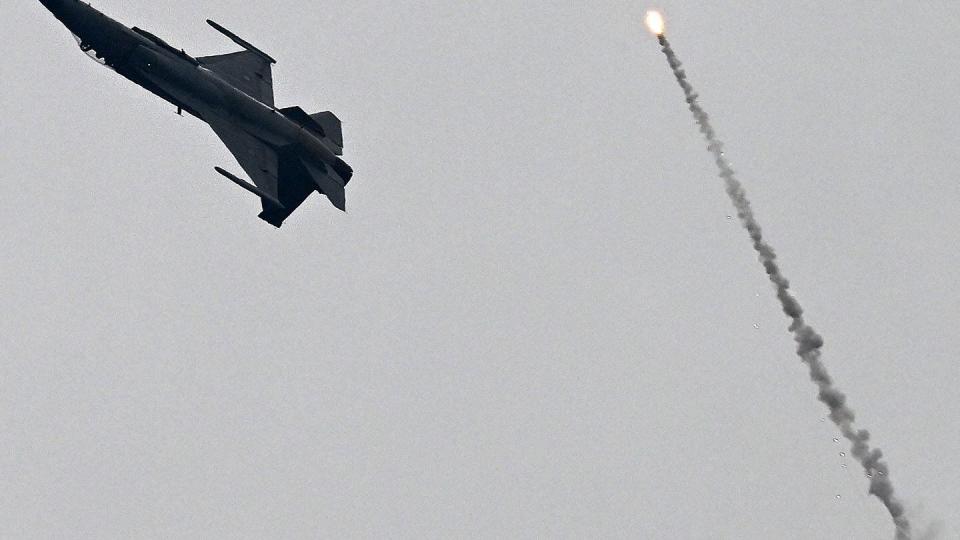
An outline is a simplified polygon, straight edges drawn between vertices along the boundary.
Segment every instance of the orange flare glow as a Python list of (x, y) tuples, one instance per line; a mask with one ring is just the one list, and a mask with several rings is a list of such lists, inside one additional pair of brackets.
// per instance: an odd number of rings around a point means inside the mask
[(648, 11), (646, 14), (645, 21), (646, 25), (651, 32), (658, 36), (664, 34), (664, 20), (661, 14), (656, 11)]

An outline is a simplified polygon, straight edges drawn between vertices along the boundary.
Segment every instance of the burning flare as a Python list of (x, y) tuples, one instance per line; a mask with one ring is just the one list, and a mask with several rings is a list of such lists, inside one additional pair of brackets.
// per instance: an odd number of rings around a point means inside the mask
[(663, 35), (664, 31), (664, 20), (661, 14), (657, 11), (651, 11), (646, 12), (645, 23), (649, 30), (654, 34), (658, 36)]

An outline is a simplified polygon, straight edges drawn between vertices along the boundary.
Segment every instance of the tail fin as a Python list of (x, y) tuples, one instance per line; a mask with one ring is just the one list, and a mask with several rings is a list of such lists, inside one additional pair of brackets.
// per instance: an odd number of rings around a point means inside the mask
[(298, 123), (319, 136), (332, 153), (336, 155), (342, 155), (343, 144), (342, 135), (341, 122), (332, 112), (326, 111), (312, 115), (308, 115), (303, 109), (297, 106), (281, 108), (280, 112), (290, 119)]
[(327, 111), (310, 115), (310, 118), (320, 126), (326, 135), (327, 139), (334, 143), (339, 151), (335, 152), (336, 155), (342, 155), (343, 142), (341, 121), (334, 113)]

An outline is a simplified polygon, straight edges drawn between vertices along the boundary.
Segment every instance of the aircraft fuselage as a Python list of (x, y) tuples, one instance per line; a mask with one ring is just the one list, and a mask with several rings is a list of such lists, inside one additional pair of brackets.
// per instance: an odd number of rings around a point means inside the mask
[[(226, 122), (274, 149), (296, 147), (298, 157), (316, 164), (326, 165), (336, 171), (345, 185), (353, 170), (333, 152), (320, 136), (305, 123), (289, 117), (271, 104), (260, 101), (186, 53), (171, 46), (153, 34), (135, 27), (129, 28), (94, 9), (89, 4), (76, 0), (40, 0), (75, 36), (84, 52), (128, 79), (183, 110), (209, 123), (217, 130), (213, 121)], [(211, 24), (238, 42), (253, 49), (272, 63), (272, 59), (213, 22)]]

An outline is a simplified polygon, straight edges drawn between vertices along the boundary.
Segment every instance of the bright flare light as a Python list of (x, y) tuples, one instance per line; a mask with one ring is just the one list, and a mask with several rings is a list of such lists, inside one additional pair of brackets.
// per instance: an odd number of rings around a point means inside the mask
[(664, 32), (664, 20), (661, 14), (656, 11), (648, 11), (645, 18), (645, 22), (649, 30), (656, 35), (662, 35)]

